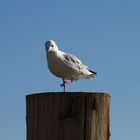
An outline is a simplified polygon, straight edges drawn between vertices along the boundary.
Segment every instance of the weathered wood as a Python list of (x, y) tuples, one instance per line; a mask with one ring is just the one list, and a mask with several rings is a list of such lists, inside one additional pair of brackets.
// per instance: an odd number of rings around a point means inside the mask
[(68, 92), (66, 93), (44, 93), (28, 95), (26, 97), (27, 129), (27, 140), (109, 140), (110, 132), (109, 133), (110, 125), (110, 97), (108, 94), (102, 93), (97, 93), (75, 92), (77, 93), (72, 92)]

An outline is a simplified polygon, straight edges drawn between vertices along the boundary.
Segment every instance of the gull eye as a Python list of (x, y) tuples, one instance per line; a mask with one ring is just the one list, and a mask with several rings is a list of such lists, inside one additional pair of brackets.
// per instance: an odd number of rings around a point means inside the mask
[(52, 47), (54, 47), (53, 43), (51, 46)]

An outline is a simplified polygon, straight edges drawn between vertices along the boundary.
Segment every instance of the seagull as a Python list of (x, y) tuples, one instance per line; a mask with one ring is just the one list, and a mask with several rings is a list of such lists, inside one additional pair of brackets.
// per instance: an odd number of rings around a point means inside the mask
[(75, 56), (71, 54), (69, 54), (59, 50), (57, 44), (52, 40), (47, 40), (45, 44), (46, 53), (48, 65), (48, 67), (51, 73), (60, 78), (63, 80), (63, 83), (59, 86), (63, 87), (63, 91), (66, 92), (66, 85), (70, 82), (76, 81), (80, 79), (90, 79), (95, 77), (97, 73), (94, 71), (88, 70), (88, 67), (84, 64), (82, 63), (80, 59), (79, 59)]

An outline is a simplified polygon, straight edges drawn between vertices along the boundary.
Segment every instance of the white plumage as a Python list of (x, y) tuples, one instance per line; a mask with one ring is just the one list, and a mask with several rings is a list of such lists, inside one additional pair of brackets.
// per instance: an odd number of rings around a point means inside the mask
[(71, 82), (77, 80), (78, 80), (82, 78), (86, 79), (90, 79), (94, 77), (96, 74), (96, 72), (87, 69), (88, 67), (81, 62), (77, 57), (71, 54), (68, 54), (59, 50), (56, 44), (53, 40), (47, 40), (45, 44), (47, 57), (48, 65), (49, 70), (56, 76), (61, 78), (63, 79), (63, 83), (60, 85), (64, 87), (64, 93), (65, 91), (65, 87), (69, 80)]

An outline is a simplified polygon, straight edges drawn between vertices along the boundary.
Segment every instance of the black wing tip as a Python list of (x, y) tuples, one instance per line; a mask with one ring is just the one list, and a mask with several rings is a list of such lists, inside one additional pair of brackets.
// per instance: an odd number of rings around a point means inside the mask
[(97, 72), (90, 70), (89, 71), (95, 75), (97, 74)]

